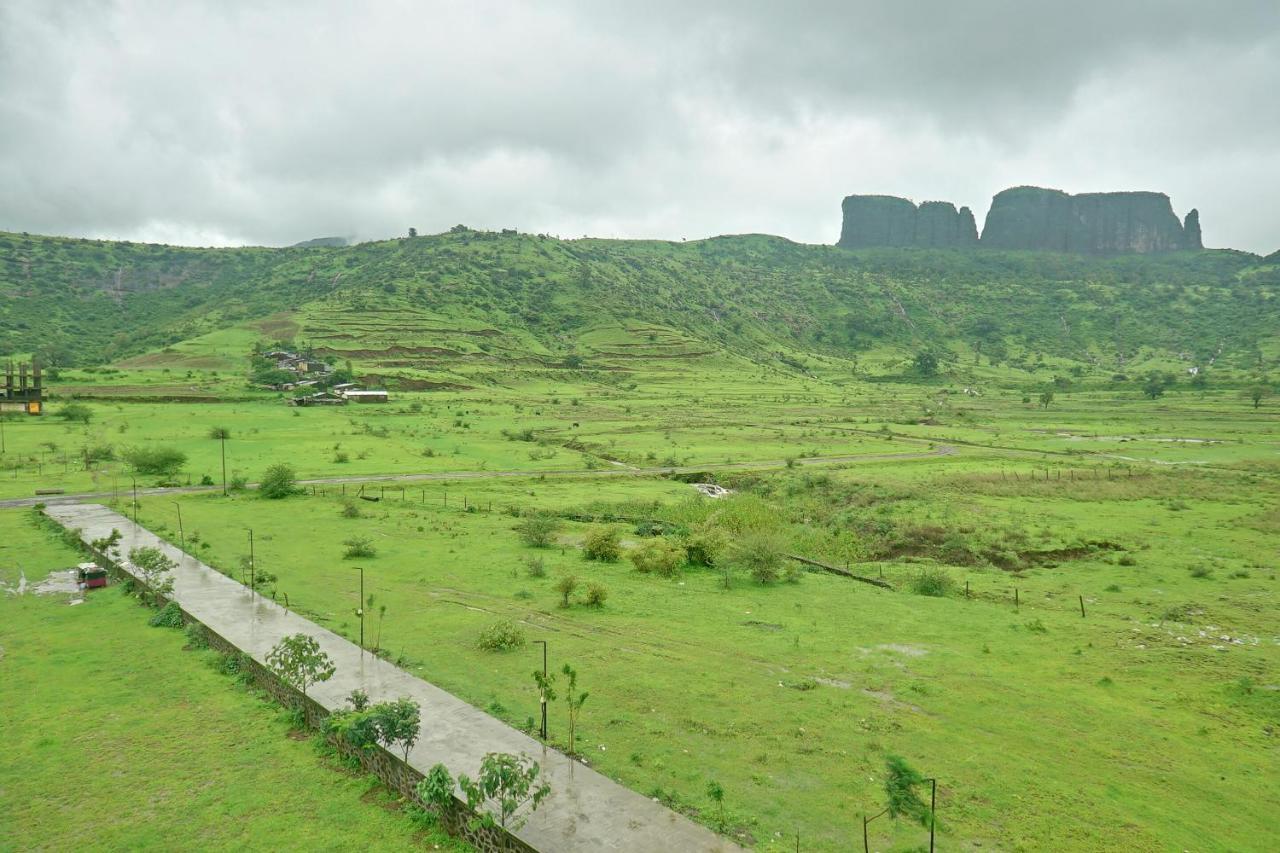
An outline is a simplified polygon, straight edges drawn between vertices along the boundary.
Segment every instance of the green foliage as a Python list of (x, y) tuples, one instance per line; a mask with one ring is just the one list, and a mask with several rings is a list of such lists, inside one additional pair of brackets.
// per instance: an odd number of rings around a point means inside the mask
[(258, 491), (262, 497), (270, 499), (282, 499), (298, 493), (296, 473), (292, 466), (285, 463), (276, 463), (267, 468), (259, 484)]
[(923, 377), (931, 377), (937, 374), (939, 366), (939, 359), (937, 354), (931, 350), (921, 350), (916, 353), (913, 359), (913, 368), (916, 373)]
[(585, 691), (578, 692), (577, 687), (577, 680), (578, 676), (576, 670), (566, 663), (562, 668), (562, 673), (566, 679), (564, 698), (567, 706), (569, 722), (569, 744), (568, 753), (572, 758), (576, 753), (576, 733), (580, 712), (589, 694)]
[(551, 515), (533, 513), (524, 516), (515, 528), (521, 540), (527, 545), (532, 547), (545, 548), (553, 544), (560, 526), (559, 521)]
[(894, 817), (905, 816), (918, 820), (927, 826), (930, 818), (929, 808), (920, 798), (914, 787), (927, 781), (920, 773), (908, 765), (904, 759), (895, 755), (888, 755), (886, 759), (885, 791), (890, 815)]
[(608, 591), (603, 585), (595, 582), (588, 583), (584, 598), (584, 603), (589, 606), (596, 607), (602, 607), (608, 596)]
[(309, 688), (317, 683), (327, 681), (337, 670), (331, 658), (319, 648), (319, 644), (313, 637), (300, 633), (284, 637), (266, 656), (266, 663), (282, 680), (301, 692), (305, 700)]
[(951, 594), (955, 587), (955, 582), (951, 575), (944, 570), (939, 568), (924, 567), (908, 580), (908, 586), (911, 591), (919, 595), (935, 597), (945, 597)]
[(180, 629), (184, 626), (184, 620), (182, 612), (176, 602), (170, 601), (149, 618), (148, 624), (153, 627), (164, 627)]
[(187, 454), (175, 448), (159, 446), (126, 448), (122, 453), (123, 458), (137, 474), (174, 478), (187, 463)]
[(678, 573), (684, 561), (686, 551), (678, 545), (663, 538), (652, 538), (641, 543), (628, 553), (628, 558), (639, 572), (656, 574), (662, 577), (673, 577)]
[(620, 535), (616, 528), (600, 526), (594, 528), (587, 533), (583, 545), (583, 552), (586, 559), (605, 562), (616, 562), (621, 554)]
[(1174, 385), (1175, 379), (1172, 374), (1160, 371), (1150, 371), (1142, 382), (1141, 388), (1143, 395), (1153, 400), (1160, 398), (1170, 388)]
[(231, 438), (231, 431), (229, 428), (221, 426), (213, 426), (209, 428), (207, 435), (210, 439), (219, 440), (227, 440)]
[(567, 575), (558, 580), (555, 586), (556, 591), (561, 595), (561, 607), (567, 608), (570, 604), (570, 598), (577, 587), (579, 582), (576, 576), (572, 575)]
[(187, 647), (193, 650), (203, 650), (209, 648), (208, 634), (204, 626), (197, 622), (192, 622), (187, 624), (185, 634), (187, 641)]
[(149, 596), (150, 603), (154, 606), (159, 606), (161, 599), (172, 593), (173, 585), (172, 570), (177, 567), (177, 563), (170, 559), (158, 548), (147, 546), (131, 549), (128, 555), (128, 560), (142, 575), (142, 582)]
[(80, 423), (85, 425), (89, 424), (93, 416), (93, 409), (87, 405), (80, 403), (68, 403), (59, 408), (55, 415), (65, 421)]
[(347, 538), (343, 542), (344, 548), (343, 559), (370, 558), (376, 556), (377, 550), (371, 538), (359, 536)]
[(477, 640), (477, 646), (482, 650), (494, 652), (503, 652), (522, 647), (527, 642), (524, 632), (513, 620), (503, 619), (491, 624), (482, 630)]
[(768, 584), (776, 581), (782, 576), (784, 560), (788, 559), (784, 541), (780, 535), (765, 531), (750, 531), (740, 535), (730, 546), (728, 554), (728, 563), (748, 573), (757, 583)]
[(447, 768), (443, 764), (437, 763), (431, 767), (416, 787), (416, 793), (423, 802), (433, 807), (438, 811), (447, 811), (455, 805), (455, 783)]
[(550, 785), (538, 782), (541, 772), (536, 762), (527, 756), (502, 753), (489, 753), (483, 759), (476, 779), (472, 780), (464, 774), (459, 775), (458, 784), (466, 796), (468, 805), (478, 816), (475, 825), (499, 826), (505, 829), (519, 829), (550, 793)]

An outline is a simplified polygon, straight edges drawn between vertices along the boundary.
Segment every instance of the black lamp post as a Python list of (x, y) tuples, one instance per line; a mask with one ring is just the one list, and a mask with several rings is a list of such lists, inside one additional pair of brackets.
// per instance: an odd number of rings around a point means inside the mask
[(540, 735), (544, 743), (548, 736), (547, 714), (548, 706), (548, 702), (546, 692), (546, 686), (548, 674), (547, 665), (548, 643), (544, 640), (535, 640), (534, 643), (542, 645), (543, 649), (543, 667), (542, 669), (543, 681), (540, 687), (541, 722), (540, 731)]
[(180, 537), (180, 547), (185, 557), (185, 537), (182, 519), (181, 508), (180, 503), (175, 501), (174, 504), (176, 508)]

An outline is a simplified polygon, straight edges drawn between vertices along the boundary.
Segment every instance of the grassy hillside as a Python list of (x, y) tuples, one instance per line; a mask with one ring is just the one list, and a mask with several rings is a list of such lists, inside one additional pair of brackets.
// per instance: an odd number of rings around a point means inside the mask
[(42, 352), (48, 362), (84, 366), (120, 360), (201, 336), (233, 334), (237, 343), (215, 361), (169, 367), (235, 366), (249, 338), (293, 337), (382, 374), (467, 385), (456, 377), (431, 375), (492, 365), (530, 370), (569, 366), (624, 370), (638, 361), (691, 363), (710, 357), (798, 371), (821, 371), (824, 364), (876, 373), (902, 373), (909, 354), (925, 347), (938, 351), (945, 371), (965, 365), (1024, 368), (1055, 361), (1101, 380), (1150, 362), (1168, 367), (1211, 366), (1226, 378), (1258, 370), (1276, 350), (1280, 319), (1280, 266), (1252, 255), (1226, 251), (1106, 258), (992, 251), (846, 250), (750, 234), (695, 242), (576, 240), (461, 230), (440, 235), (361, 244), (353, 247), (200, 249), (0, 234), (0, 353)]

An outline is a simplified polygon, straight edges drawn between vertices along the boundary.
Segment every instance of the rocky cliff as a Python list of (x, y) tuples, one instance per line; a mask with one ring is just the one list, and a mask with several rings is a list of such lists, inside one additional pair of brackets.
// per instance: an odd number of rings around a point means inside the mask
[(838, 245), (849, 248), (878, 246), (971, 247), (979, 244), (975, 220), (969, 208), (963, 207), (958, 210), (950, 202), (930, 201), (917, 206), (908, 199), (881, 195), (850, 195), (842, 202), (843, 220), (841, 235)]
[(1175, 216), (1168, 195), (1152, 192), (1120, 192), (1071, 195), (1059, 190), (1025, 186), (1003, 190), (994, 197), (981, 237), (981, 246), (1002, 249), (1040, 250), (1105, 254), (1130, 252), (1144, 253), (1201, 248), (1198, 212), (1189, 212), (1186, 226)]

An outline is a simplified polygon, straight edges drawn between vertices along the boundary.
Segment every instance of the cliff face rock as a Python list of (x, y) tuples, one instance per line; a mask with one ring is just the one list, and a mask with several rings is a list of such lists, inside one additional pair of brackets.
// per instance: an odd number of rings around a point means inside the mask
[(850, 248), (875, 246), (970, 247), (978, 245), (978, 235), (973, 214), (966, 206), (957, 210), (951, 202), (929, 201), (917, 206), (905, 198), (877, 195), (850, 195), (842, 202), (843, 222), (841, 235), (838, 245)]
[(981, 245), (992, 248), (1092, 253), (1143, 253), (1200, 248), (1198, 212), (1188, 213), (1188, 224), (1192, 226), (1190, 235), (1173, 212), (1168, 195), (1151, 192), (1092, 193), (1073, 195), (1057, 190), (1034, 187), (1017, 187), (1002, 191), (995, 196), (982, 234)]

